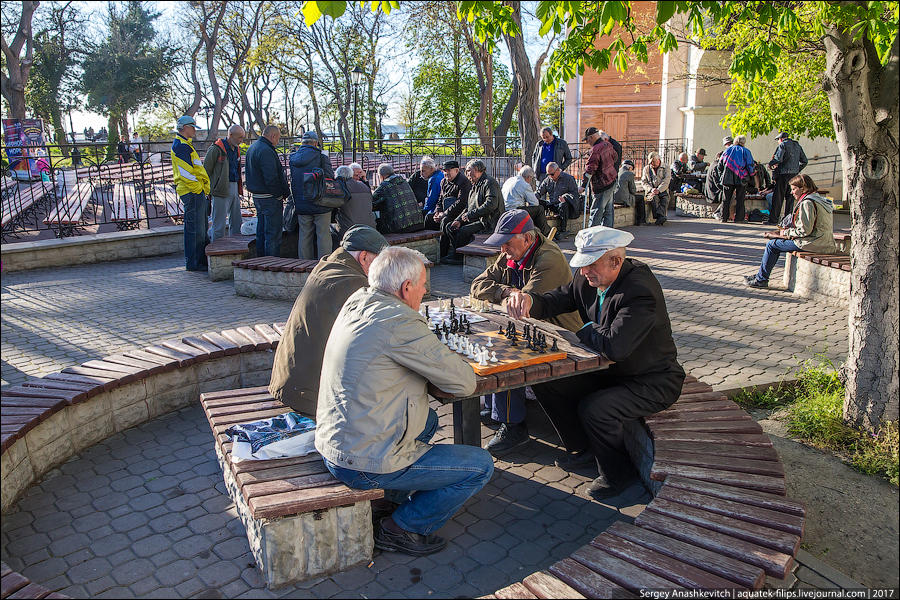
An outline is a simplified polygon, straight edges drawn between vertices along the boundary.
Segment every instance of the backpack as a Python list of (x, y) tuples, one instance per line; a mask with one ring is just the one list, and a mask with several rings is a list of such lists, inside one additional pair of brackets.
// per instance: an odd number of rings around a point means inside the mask
[(302, 174), (302, 188), (303, 199), (308, 201), (315, 205), (330, 208), (340, 208), (351, 198), (344, 182), (339, 179), (327, 179), (323, 170), (319, 168), (313, 168), (311, 172)]

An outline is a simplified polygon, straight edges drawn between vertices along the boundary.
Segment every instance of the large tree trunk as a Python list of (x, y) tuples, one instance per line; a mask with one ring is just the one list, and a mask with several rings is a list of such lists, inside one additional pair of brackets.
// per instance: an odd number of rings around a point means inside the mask
[[(9, 104), (10, 116), (15, 119), (24, 119), (26, 115), (25, 88), (33, 62), (34, 47), (32, 35), (32, 17), (39, 4), (39, 1), (23, 0), (17, 32), (8, 46), (6, 35), (2, 35), (2, 51), (6, 60), (7, 73), (2, 73), (0, 80), (0, 86), (3, 96)], [(23, 46), (26, 54), (22, 56)]]
[(510, 2), (505, 3), (514, 7), (513, 17), (519, 27), (520, 33), (514, 37), (508, 35), (504, 35), (510, 53), (513, 75), (513, 83), (518, 91), (518, 122), (521, 141), (522, 159), (527, 165), (530, 161), (530, 153), (537, 143), (540, 129), (539, 98), (539, 82), (532, 71), (532, 67), (526, 52), (521, 24), (521, 13), (520, 2)]
[(849, 353), (846, 365), (846, 393), (843, 416), (848, 423), (874, 430), (885, 422), (898, 420), (900, 352), (900, 283), (898, 259), (900, 216), (898, 205), (900, 114), (897, 104), (898, 74), (898, 41), (895, 37), (888, 64), (882, 68), (873, 45), (865, 38), (853, 42), (852, 35), (831, 27), (824, 37), (827, 65), (823, 85), (829, 97), (839, 147), (842, 154), (844, 193), (852, 212), (851, 283), (849, 317)]

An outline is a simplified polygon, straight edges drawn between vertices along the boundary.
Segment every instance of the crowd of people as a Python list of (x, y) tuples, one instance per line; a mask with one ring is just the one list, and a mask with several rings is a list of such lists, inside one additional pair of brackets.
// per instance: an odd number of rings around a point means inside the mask
[[(625, 446), (623, 423), (667, 409), (679, 398), (684, 381), (661, 286), (648, 265), (626, 255), (634, 235), (612, 228), (613, 202), (639, 207), (639, 220), (646, 221), (634, 161), (622, 158), (621, 144), (593, 126), (583, 133), (591, 148), (580, 182), (566, 171), (573, 161), (567, 143), (545, 128), (528, 165), (523, 164), (501, 185), (479, 158), (465, 164), (423, 158), (416, 173), (406, 180), (389, 163), (378, 166), (378, 184), (373, 190), (362, 167), (355, 163), (333, 169), (314, 132), (304, 133), (300, 147), (289, 157), (290, 183), (276, 151), (281, 131), (269, 125), (247, 151), (244, 173), (239, 167), (244, 130), (236, 125), (212, 145), (202, 163), (191, 142), (197, 126), (191, 116), (180, 117), (171, 153), (175, 182), (185, 206), (185, 257), (188, 270), (204, 270), (206, 195), (212, 197), (212, 236), (220, 237), (240, 223), (239, 200), (243, 185), (250, 191), (257, 213), (257, 255), (280, 256), (282, 232), (296, 221), (299, 257), (319, 259), (293, 306), (275, 355), (268, 391), (286, 407), (316, 420), (315, 446), (331, 474), (353, 489), (384, 489), (385, 498), (373, 502), (376, 547), (422, 557), (442, 550), (448, 542), (435, 533), (491, 479), (496, 458), (529, 444), (525, 386), (483, 397), (482, 423), (497, 432), (484, 447), (431, 443), (439, 420), (429, 404), (428, 384), (457, 397), (471, 396), (477, 387), (473, 368), (435, 336), (419, 308), (426, 291), (425, 257), (411, 249), (389, 245), (385, 235), (429, 229), (440, 232), (442, 262), (459, 263), (458, 251), (480, 233), (491, 233), (485, 244), (500, 248), (499, 258), (471, 283), (470, 296), (497, 305), (513, 319), (542, 319), (611, 362), (607, 369), (561, 378), (532, 386), (535, 397), (555, 428), (566, 451), (554, 463), (565, 470), (589, 469), (596, 474), (586, 493), (598, 502), (621, 493), (639, 477)], [(778, 188), (786, 181), (797, 207), (785, 202), (791, 217), (768, 244), (758, 273), (746, 278), (747, 285), (764, 288), (780, 253), (801, 249), (833, 251), (831, 208), (808, 176), (791, 173), (807, 164), (799, 145), (782, 135), (774, 158), (773, 210), (787, 197)], [(669, 168), (651, 151), (638, 180), (658, 226), (665, 224), (670, 195), (692, 174), (704, 170), (727, 219), (734, 201), (736, 221), (742, 219), (745, 188), (760, 169), (739, 135), (709, 164), (702, 148), (693, 157), (683, 152)], [(560, 218), (561, 232), (587, 206), (591, 224), (577, 233), (574, 256), (568, 261), (546, 226), (548, 210)]]

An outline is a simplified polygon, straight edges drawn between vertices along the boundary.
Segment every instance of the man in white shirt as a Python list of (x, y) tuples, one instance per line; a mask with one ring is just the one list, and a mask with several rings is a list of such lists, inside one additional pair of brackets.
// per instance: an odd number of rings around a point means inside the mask
[(506, 211), (517, 209), (523, 209), (527, 211), (534, 222), (535, 227), (540, 230), (543, 235), (549, 235), (550, 228), (547, 222), (544, 208), (539, 203), (534, 191), (535, 174), (533, 168), (528, 166), (523, 166), (516, 175), (507, 179), (501, 189)]
[(134, 131), (130, 149), (138, 163), (142, 163), (142, 138)]

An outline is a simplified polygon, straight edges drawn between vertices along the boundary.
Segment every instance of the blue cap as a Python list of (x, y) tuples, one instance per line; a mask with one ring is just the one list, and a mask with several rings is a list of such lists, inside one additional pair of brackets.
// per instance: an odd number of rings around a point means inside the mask
[(534, 224), (528, 212), (521, 209), (516, 209), (505, 212), (501, 215), (494, 232), (485, 242), (486, 245), (495, 246), (500, 246), (510, 241), (515, 235), (529, 231), (534, 230)]
[(180, 127), (188, 125), (191, 125), (197, 128), (197, 124), (193, 117), (187, 115), (179, 117), (176, 124)]

